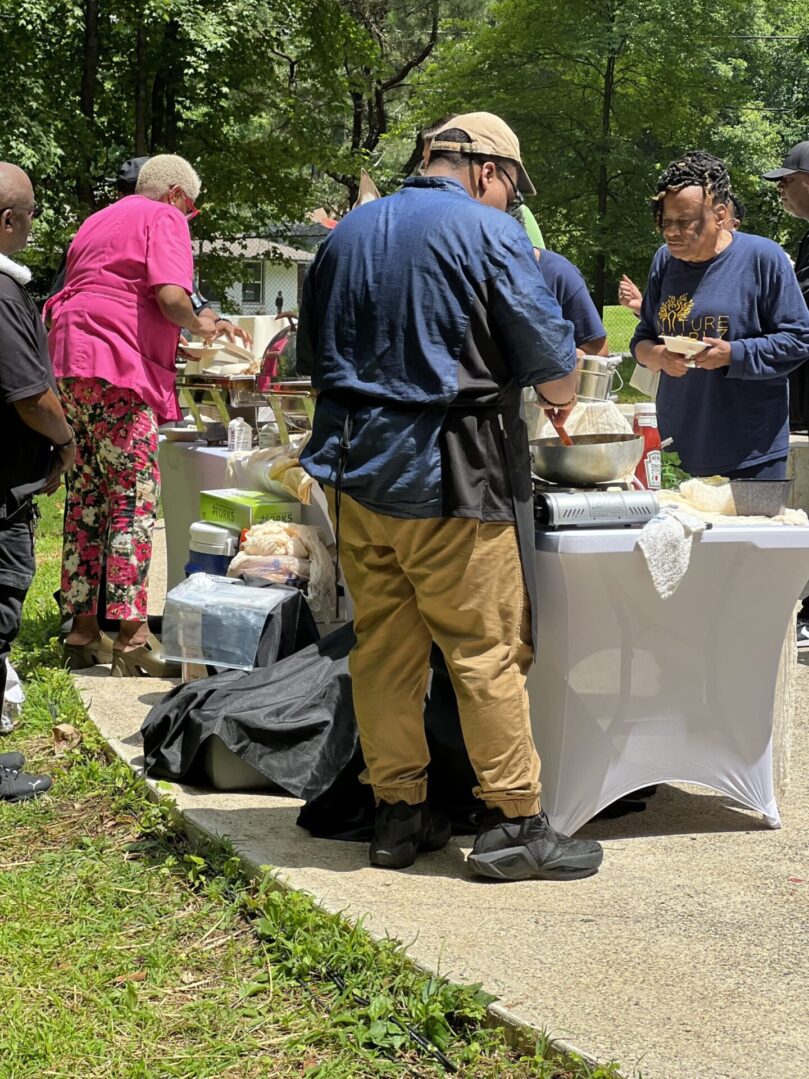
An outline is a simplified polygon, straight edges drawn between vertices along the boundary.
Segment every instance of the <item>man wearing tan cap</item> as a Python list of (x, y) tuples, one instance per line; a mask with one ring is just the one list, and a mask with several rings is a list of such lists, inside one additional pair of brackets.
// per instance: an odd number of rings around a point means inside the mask
[(506, 210), (520, 193), (534, 193), (513, 131), (496, 115), (477, 113), (456, 116), (435, 133), (426, 175), (410, 177), (398, 193), (353, 209), (324, 242), (306, 278), (298, 334), (298, 361), (310, 369), (318, 397), (311, 438), (300, 463), (328, 489), (343, 571), (355, 605), (356, 644), (350, 658), (355, 710), (367, 772), (378, 805), (370, 862), (395, 869), (411, 865), (419, 851), (440, 849), (449, 841), (449, 822), (428, 810), (426, 769), (429, 762), (423, 711), (432, 642), (442, 649), (456, 694), (464, 739), (478, 780), (475, 792), (488, 807), (469, 862), (477, 872), (496, 879), (575, 878), (595, 873), (603, 855), (598, 844), (557, 835), (539, 808), (539, 761), (532, 737), (525, 681), (535, 644), (533, 503), (526, 426), (519, 413), (522, 388), (535, 385), (542, 407), (562, 418), (574, 404), (576, 355), (572, 331), (543, 280), (527, 235)]
[[(763, 174), (763, 178), (777, 184), (778, 192), (784, 210), (792, 216), (809, 223), (809, 141), (804, 141), (792, 147), (785, 156), (781, 167)], [(789, 409), (790, 427), (792, 431), (803, 432), (809, 430), (809, 362), (789, 373)], [(795, 259), (794, 268), (803, 297), (809, 307), (809, 230), (800, 241)], [(809, 650), (809, 585), (806, 587), (797, 622), (797, 635), (798, 649)]]
[[(783, 208), (789, 215), (809, 222), (809, 140), (795, 145), (789, 150), (780, 167), (763, 174), (763, 178), (777, 184), (778, 192)], [(806, 431), (809, 426), (809, 364), (805, 364), (790, 374), (790, 426), (793, 431)], [(795, 260), (795, 272), (804, 298), (809, 306), (809, 231), (800, 242)]]

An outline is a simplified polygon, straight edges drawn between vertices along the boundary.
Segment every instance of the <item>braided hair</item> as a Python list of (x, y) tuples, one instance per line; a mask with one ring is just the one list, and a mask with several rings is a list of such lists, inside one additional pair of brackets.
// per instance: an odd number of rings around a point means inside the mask
[(679, 191), (686, 187), (693, 186), (701, 187), (706, 196), (713, 196), (715, 202), (727, 203), (731, 197), (730, 176), (726, 165), (722, 160), (702, 150), (693, 150), (687, 152), (680, 158), (672, 162), (661, 175), (656, 186), (656, 192), (651, 201), (655, 222), (659, 228), (662, 222), (663, 200), (668, 191)]
[(739, 198), (735, 193), (731, 192), (729, 198), (735, 212), (734, 215), (741, 226), (743, 222), (746, 211), (746, 208)]

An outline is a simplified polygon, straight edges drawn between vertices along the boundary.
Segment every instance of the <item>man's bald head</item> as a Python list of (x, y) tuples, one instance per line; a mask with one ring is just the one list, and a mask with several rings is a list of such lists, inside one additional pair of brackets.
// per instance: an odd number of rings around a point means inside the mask
[(22, 249), (27, 242), (35, 209), (34, 192), (30, 179), (22, 169), (12, 163), (0, 162), (0, 253), (10, 255)]
[(30, 179), (22, 169), (12, 163), (0, 162), (0, 210), (15, 205), (21, 201), (33, 201), (33, 189)]

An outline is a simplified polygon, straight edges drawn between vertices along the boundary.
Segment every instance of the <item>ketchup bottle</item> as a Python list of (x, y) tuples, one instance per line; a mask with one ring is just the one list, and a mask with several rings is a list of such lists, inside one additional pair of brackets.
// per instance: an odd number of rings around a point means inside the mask
[(635, 472), (636, 477), (643, 487), (650, 490), (659, 490), (661, 486), (662, 456), (661, 441), (657, 423), (655, 402), (635, 403), (633, 431), (644, 438), (644, 450)]

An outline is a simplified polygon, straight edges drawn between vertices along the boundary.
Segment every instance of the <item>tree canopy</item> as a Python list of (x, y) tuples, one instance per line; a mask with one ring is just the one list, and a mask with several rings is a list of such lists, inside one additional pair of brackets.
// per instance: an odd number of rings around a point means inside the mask
[[(193, 225), (199, 239), (267, 233), (323, 204), (345, 210), (355, 198), (360, 168), (367, 167), (383, 192), (393, 189), (413, 162), (414, 134), (423, 123), (450, 110), (490, 109), (503, 115), (517, 131), (539, 193), (532, 206), (551, 245), (581, 265), (598, 301), (611, 302), (615, 281), (623, 270), (642, 278), (657, 242), (646, 203), (657, 174), (673, 156), (698, 145), (725, 157), (749, 215), (744, 227), (792, 243), (798, 226), (786, 218), (759, 172), (778, 163), (786, 147), (809, 134), (809, 0), (691, 0), (688, 5), (668, 0), (297, 0), (0, 0), (0, 38), (4, 59), (0, 77), (5, 110), (0, 156), (29, 170), (44, 210), (27, 258), (44, 281), (82, 218), (112, 198), (112, 178), (123, 160), (138, 153), (177, 152), (191, 159), (203, 178), (202, 216)], [(222, 288), (234, 267), (214, 261), (204, 266), (205, 277)]]
[(444, 48), (417, 89), (413, 106), (425, 117), (437, 111), (487, 109), (503, 115), (519, 135), (528, 169), (539, 191), (533, 206), (549, 244), (581, 265), (598, 304), (614, 302), (615, 281), (625, 271), (643, 280), (658, 240), (647, 204), (657, 176), (670, 160), (690, 148), (704, 148), (728, 160), (735, 187), (750, 210), (744, 227), (785, 240), (792, 231), (774, 197), (774, 187), (760, 180), (760, 172), (779, 163), (785, 148), (807, 134), (807, 44), (809, 40), (809, 3), (796, 0), (784, 16), (780, 5), (764, 0), (692, 0), (686, 5), (666, 0), (497, 0), (488, 7), (486, 18)]

